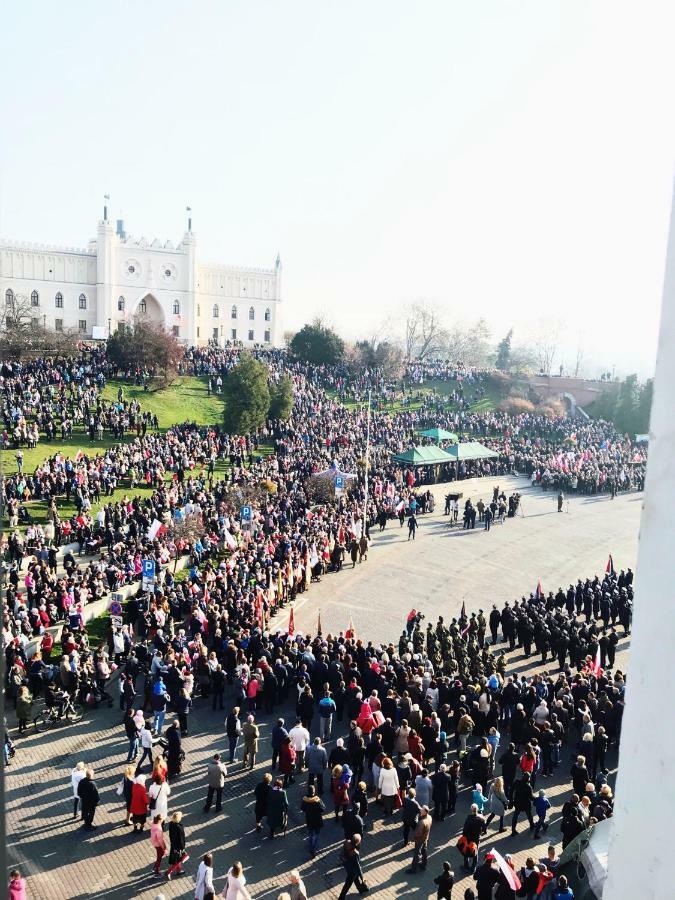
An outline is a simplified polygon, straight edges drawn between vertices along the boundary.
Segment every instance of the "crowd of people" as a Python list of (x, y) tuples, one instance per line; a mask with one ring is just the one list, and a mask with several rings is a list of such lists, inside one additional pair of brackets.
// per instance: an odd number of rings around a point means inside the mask
[[(15, 704), (20, 731), (25, 731), (38, 696), (61, 714), (68, 696), (88, 705), (111, 704), (114, 678), (130, 747), (119, 794), (126, 800), (126, 822), (141, 831), (148, 819), (157, 875), (167, 854), (170, 878), (182, 873), (187, 841), (178, 810), (169, 811), (170, 781), (181, 777), (192, 705), (199, 698), (219, 711), (233, 701), (225, 728), (231, 766), (242, 742), (246, 767), (259, 766), (259, 717), (272, 717), (273, 774), (266, 772), (255, 792), (256, 826), (266, 822), (271, 839), (284, 830), (290, 802), (306, 816), (310, 856), (318, 851), (327, 785), (344, 838), (340, 860), (346, 874), (342, 895), (365, 884), (361, 858), (376, 804), (381, 802), (385, 821), (400, 807), (405, 840), (414, 839), (410, 876), (426, 867), (429, 835), (454, 814), (461, 784), (472, 786), (472, 804), (460, 836), (466, 870), (475, 874), (479, 899), (490, 881), (501, 898), (515, 896), (501, 860), (487, 859), (478, 867), (478, 846), (495, 817), (503, 830), (506, 810), (512, 811), (512, 834), (522, 813), (537, 836), (548, 827), (546, 791), (535, 786), (563, 763), (563, 748), (574, 745), (573, 792), (562, 813), (564, 841), (613, 812), (605, 756), (619, 744), (625, 675), (613, 670), (619, 626), (629, 633), (633, 598), (631, 570), (515, 602), (423, 628), (420, 615), (411, 616), (397, 646), (356, 640), (354, 635), (302, 637), (273, 629), (277, 612), (326, 573), (367, 558), (370, 527), (401, 515), (412, 521), (431, 504), (419, 474), (392, 466), (390, 453), (401, 451), (419, 429), (435, 424), (478, 437), (499, 452), (499, 459), (481, 462), (483, 475), (520, 471), (547, 490), (615, 490), (641, 486), (646, 457), (609, 424), (472, 412), (466, 406), (424, 396), (418, 408), (376, 415), (372, 421), (367, 518), (363, 523), (366, 410), (347, 408), (328, 391), (345, 392), (341, 374), (295, 362), (279, 351), (259, 351), (274, 380), (289, 374), (295, 391), (291, 416), (248, 435), (229, 435), (217, 424), (204, 429), (186, 422), (160, 434), (150, 413), (120, 397), (106, 406), (100, 393), (111, 371), (101, 351), (56, 365), (45, 361), (0, 370), (7, 440), (17, 449), (17, 472), (3, 481), (3, 507), (10, 523), (2, 620), (8, 694)], [(101, 426), (129, 440), (71, 459), (56, 453), (29, 476), (18, 457), (36, 431), (50, 439), (65, 424), (81, 424), (93, 441)], [(140, 581), (147, 559), (154, 561), (157, 580), (150, 594), (134, 593), (125, 605), (113, 598), (106, 640), (91, 647), (84, 624), (85, 605)], [(240, 350), (209, 347), (186, 350), (183, 372), (207, 377), (214, 390), (235, 364)], [(500, 642), (556, 665), (558, 674), (508, 676)], [(92, 768), (82, 765), (72, 796), (87, 829), (93, 828), (99, 798)], [(354, 475), (344, 493), (315, 502), (307, 479), (329, 468)], [(556, 897), (555, 855), (518, 876)], [(220, 806), (228, 765), (216, 757), (209, 767), (206, 809)], [(18, 513), (36, 500), (47, 504), (47, 522), (23, 536)], [(245, 878), (239, 862), (228, 871), (228, 897), (246, 896)], [(507, 515), (507, 498), (497, 493), (478, 521)], [(203, 858), (197, 879), (203, 896), (212, 889), (213, 861)], [(439, 896), (450, 896), (454, 877), (449, 863), (438, 876)], [(61, 496), (74, 501), (77, 514), (63, 522), (57, 509)], [(52, 626), (59, 626), (60, 658), (52, 658)], [(307, 768), (309, 778), (300, 798), (291, 788)], [(251, 522), (239, 521), (243, 501), (252, 506)], [(347, 731), (327, 752), (334, 728)], [(178, 561), (187, 561), (187, 578), (176, 574)], [(480, 373), (463, 372), (468, 381), (480, 385)], [(297, 722), (279, 715), (290, 705)], [(456, 368), (432, 376), (457, 378)], [(142, 766), (151, 763), (149, 788)], [(159, 739), (166, 754), (153, 755)]]

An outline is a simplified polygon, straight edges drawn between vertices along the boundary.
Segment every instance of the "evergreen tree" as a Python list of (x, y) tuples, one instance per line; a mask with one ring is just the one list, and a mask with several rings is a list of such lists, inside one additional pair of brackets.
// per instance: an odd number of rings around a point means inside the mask
[(291, 414), (293, 403), (293, 385), (289, 376), (283, 375), (280, 380), (271, 386), (270, 393), (271, 398), (269, 412), (269, 418), (283, 420), (287, 420)]
[(336, 364), (342, 360), (344, 352), (344, 343), (337, 333), (323, 324), (318, 318), (313, 323), (305, 325), (293, 338), (290, 343), (289, 348), (293, 356), (302, 361), (317, 364)]
[(513, 333), (513, 328), (511, 328), (506, 335), (500, 342), (497, 349), (497, 355), (495, 365), (498, 370), (507, 371), (509, 367), (511, 352), (511, 344)]
[(242, 434), (261, 428), (266, 423), (270, 407), (270, 391), (268, 385), (268, 370), (264, 364), (247, 353), (242, 353), (237, 364), (230, 372), (224, 382), (223, 389), (225, 404), (224, 425), (230, 434)]

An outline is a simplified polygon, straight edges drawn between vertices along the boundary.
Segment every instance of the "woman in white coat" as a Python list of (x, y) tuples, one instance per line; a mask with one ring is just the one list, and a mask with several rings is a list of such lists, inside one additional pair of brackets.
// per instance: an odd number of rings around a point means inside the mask
[[(161, 815), (164, 822), (168, 821), (168, 798), (170, 795), (170, 787), (167, 781), (162, 781), (161, 776), (155, 774), (153, 781), (148, 790), (148, 794), (151, 804), (150, 808), (152, 812), (153, 816)], [(152, 805), (153, 798), (155, 801), (154, 808)]]
[(382, 798), (385, 816), (390, 816), (393, 812), (395, 797), (398, 793), (399, 789), (399, 782), (398, 775), (390, 758), (386, 757), (383, 761), (378, 784), (378, 788)]
[(74, 769), (71, 772), (71, 783), (73, 799), (73, 818), (77, 819), (79, 802), (78, 789), (79, 783), (85, 776), (85, 766), (84, 762), (78, 762)]
[(250, 894), (245, 886), (246, 880), (241, 862), (237, 861), (233, 865), (229, 870), (227, 874), (226, 888), (223, 894), (224, 900), (251, 900)]
[(210, 892), (215, 895), (213, 879), (213, 854), (209, 852), (205, 854), (199, 865), (196, 878), (195, 893), (195, 900), (204, 900), (206, 894)]

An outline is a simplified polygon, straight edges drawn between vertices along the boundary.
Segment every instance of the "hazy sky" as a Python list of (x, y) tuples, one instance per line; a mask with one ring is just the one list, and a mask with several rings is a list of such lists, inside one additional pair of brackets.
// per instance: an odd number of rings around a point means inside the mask
[(373, 333), (385, 320), (392, 330), (399, 306), (418, 297), (437, 300), (450, 318), (485, 316), (498, 336), (515, 324), (517, 341), (542, 316), (566, 322), (568, 365), (581, 339), (594, 372), (600, 365), (649, 374), (655, 351), (675, 146), (675, 80), (672, 3), (525, 0), (472, 2), (250, 0), (39, 3), (23, 0), (5, 5), (0, 23), (0, 235), (7, 237), (83, 246), (94, 235), (104, 192), (112, 194), (112, 210), (133, 234), (177, 240), (185, 229), (185, 205), (191, 205), (202, 260), (270, 266), (279, 250), (284, 264), (285, 324), (293, 328), (320, 311), (347, 337)]

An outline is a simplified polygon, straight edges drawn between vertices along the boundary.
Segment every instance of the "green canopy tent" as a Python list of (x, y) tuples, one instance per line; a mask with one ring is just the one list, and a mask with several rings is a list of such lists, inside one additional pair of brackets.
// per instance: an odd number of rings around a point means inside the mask
[(444, 451), (447, 457), (456, 462), (461, 461), (467, 461), (494, 458), (498, 458), (499, 454), (477, 442), (466, 442), (456, 444)]
[(392, 460), (398, 463), (414, 467), (446, 464), (452, 461), (447, 452), (435, 446), (416, 446), (400, 454), (396, 454), (392, 455)]
[(429, 438), (433, 440), (437, 443), (441, 441), (446, 441), (457, 442), (459, 439), (457, 434), (450, 432), (438, 427), (416, 432), (421, 436)]

